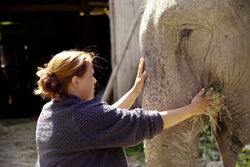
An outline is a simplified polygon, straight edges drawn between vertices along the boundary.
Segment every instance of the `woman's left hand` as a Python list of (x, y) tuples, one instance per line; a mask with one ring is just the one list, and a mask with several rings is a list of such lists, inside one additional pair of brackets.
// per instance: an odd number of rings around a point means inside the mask
[(114, 104), (112, 106), (116, 108), (130, 109), (130, 108), (133, 104), (138, 96), (142, 90), (144, 85), (144, 81), (146, 76), (146, 71), (143, 72), (144, 60), (145, 59), (141, 58), (139, 63), (137, 76), (133, 87), (124, 95)]
[(144, 59), (142, 58), (140, 58), (140, 62), (139, 63), (137, 75), (134, 86), (133, 87), (133, 92), (134, 90), (137, 94), (138, 95), (140, 94), (142, 90), (144, 85), (144, 81), (147, 74), (145, 70), (143, 73), (144, 61)]

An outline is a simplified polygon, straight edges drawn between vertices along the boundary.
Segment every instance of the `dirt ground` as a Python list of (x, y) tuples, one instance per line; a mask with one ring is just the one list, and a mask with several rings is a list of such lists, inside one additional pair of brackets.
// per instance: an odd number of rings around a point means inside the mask
[(34, 166), (37, 156), (35, 138), (35, 134), (36, 120), (34, 119), (7, 119), (5, 120), (0, 120), (1, 127), (0, 130), (0, 166), (3, 167), (34, 167)]
[[(34, 167), (37, 157), (36, 145), (35, 140), (35, 134), (36, 122), (37, 118), (30, 118), (28, 119), (8, 119), (0, 120), (0, 167)], [(132, 157), (129, 157), (128, 162), (129, 160), (129, 167), (144, 167), (146, 166), (136, 160)]]

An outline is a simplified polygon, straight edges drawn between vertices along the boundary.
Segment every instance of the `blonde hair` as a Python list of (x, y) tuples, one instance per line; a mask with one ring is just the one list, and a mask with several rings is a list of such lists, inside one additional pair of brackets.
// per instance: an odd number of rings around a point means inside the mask
[(52, 99), (57, 98), (61, 99), (67, 96), (66, 88), (69, 82), (73, 76), (79, 76), (83, 75), (86, 71), (88, 62), (91, 63), (94, 57), (94, 53), (89, 53), (82, 51), (64, 51), (62, 52), (57, 54), (50, 60), (48, 64), (45, 64), (43, 68), (38, 66), (38, 70), (36, 74), (39, 78), (38, 82), (37, 83), (38, 87), (34, 91), (35, 96), (36, 95), (40, 95), (43, 99), (44, 98)]

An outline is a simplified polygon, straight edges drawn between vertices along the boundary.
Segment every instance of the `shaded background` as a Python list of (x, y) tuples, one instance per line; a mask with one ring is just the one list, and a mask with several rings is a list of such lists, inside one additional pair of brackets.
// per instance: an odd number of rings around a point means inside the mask
[(110, 40), (109, 19), (107, 14), (108, 6), (108, 0), (43, 0), (38, 0), (34, 1), (30, 0), (0, 0), (0, 87), (1, 91), (0, 98), (0, 117), (4, 118), (23, 117), (35, 116), (39, 114), (42, 106), (45, 102), (39, 97), (33, 95), (33, 91), (36, 85), (37, 78), (35, 74), (38, 66), (41, 66), (49, 61), (53, 55), (64, 50), (75, 49), (93, 51), (100, 57), (97, 60), (98, 68), (95, 69), (96, 77), (98, 81), (96, 93), (100, 93), (106, 85), (111, 72), (110, 61)]

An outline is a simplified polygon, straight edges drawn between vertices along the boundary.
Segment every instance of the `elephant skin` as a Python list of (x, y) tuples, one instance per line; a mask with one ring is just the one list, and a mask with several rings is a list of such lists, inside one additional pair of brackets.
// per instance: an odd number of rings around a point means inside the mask
[[(238, 154), (245, 145), (250, 143), (250, 0), (147, 0), (140, 27), (140, 45), (141, 53), (145, 60), (145, 68), (147, 72), (147, 76), (143, 93), (142, 103), (142, 107), (146, 109), (163, 111), (184, 106), (190, 103), (194, 95), (202, 88), (207, 88), (211, 86), (215, 88), (226, 97), (225, 104), (229, 111), (230, 115), (224, 111), (222, 114), (222, 119), (217, 118), (217, 123), (220, 128), (213, 131), (220, 152), (224, 167), (234, 167), (238, 159)], [(144, 141), (146, 160), (147, 166), (152, 167), (183, 167), (198, 166), (199, 151), (198, 153), (199, 134), (203, 124), (205, 116), (201, 116), (201, 120), (194, 123), (189, 119), (173, 127), (166, 129), (159, 135), (150, 140)]]

